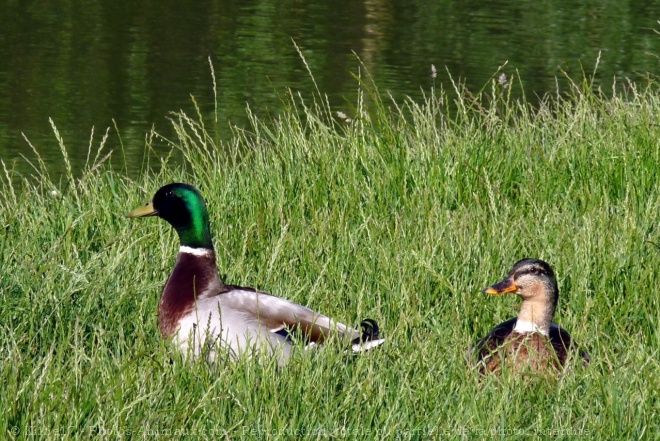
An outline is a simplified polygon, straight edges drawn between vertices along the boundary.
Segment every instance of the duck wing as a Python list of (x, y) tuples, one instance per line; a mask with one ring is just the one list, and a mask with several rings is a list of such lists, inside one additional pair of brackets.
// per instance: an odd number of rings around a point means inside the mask
[(506, 340), (513, 331), (514, 328), (517, 321), (517, 316), (498, 325), (487, 335), (479, 340), (472, 349), (472, 352), (476, 352), (479, 360), (481, 360), (496, 351)]
[(288, 339), (299, 336), (309, 344), (321, 344), (329, 338), (335, 336), (350, 343), (355, 351), (365, 350), (383, 343), (384, 339), (379, 338), (379, 329), (375, 321), (367, 319), (361, 323), (362, 331), (347, 326), (297, 303), (250, 288), (229, 285), (225, 287), (218, 295), (220, 302), (221, 308), (239, 312), (247, 321), (267, 329)]
[(578, 347), (572, 339), (568, 331), (553, 323), (553, 324), (550, 328), (549, 337), (552, 345), (562, 365), (564, 364), (568, 355), (569, 351), (577, 351), (582, 359), (584, 364), (588, 364), (590, 361), (590, 356), (586, 351), (578, 348)]

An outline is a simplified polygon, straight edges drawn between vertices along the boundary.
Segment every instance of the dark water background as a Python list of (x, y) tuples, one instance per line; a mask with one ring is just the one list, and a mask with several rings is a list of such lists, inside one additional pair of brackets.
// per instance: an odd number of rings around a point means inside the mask
[[(172, 110), (194, 111), (189, 95), (194, 95), (205, 115), (210, 119), (215, 105), (208, 58), (212, 59), (218, 88), (219, 132), (222, 137), (230, 137), (229, 124), (246, 125), (246, 104), (259, 116), (278, 114), (287, 88), (311, 98), (315, 87), (292, 41), (300, 47), (322, 93), (327, 94), (333, 109), (349, 113), (356, 98), (357, 83), (354, 77), (363, 63), (382, 92), (388, 92), (398, 99), (408, 96), (418, 99), (433, 86), (449, 87), (447, 71), (477, 92), (505, 61), (508, 76), (517, 71), (528, 99), (567, 86), (562, 70), (579, 80), (583, 70), (592, 73), (598, 54), (602, 53), (595, 84), (608, 91), (614, 77), (642, 80), (659, 72), (660, 36), (653, 30), (660, 30), (660, 1), (475, 1), (369, 0), (161, 1), (146, 0), (46, 1), (5, 1), (0, 9), (0, 159), (23, 174), (30, 170), (20, 154), (35, 158), (21, 132), (37, 147), (55, 177), (64, 170), (62, 156), (48, 119), (52, 118), (65, 142), (75, 172), (85, 163), (92, 126), (95, 130), (95, 145), (115, 119), (126, 153), (129, 176), (141, 170), (146, 133), (153, 127), (168, 137), (172, 134), (165, 116)], [(112, 128), (106, 149), (121, 151), (119, 135)], [(169, 147), (156, 141), (157, 154), (164, 154)], [(431, 78), (431, 64), (438, 68), (438, 78)], [(124, 165), (124, 160), (113, 155), (113, 165)]]

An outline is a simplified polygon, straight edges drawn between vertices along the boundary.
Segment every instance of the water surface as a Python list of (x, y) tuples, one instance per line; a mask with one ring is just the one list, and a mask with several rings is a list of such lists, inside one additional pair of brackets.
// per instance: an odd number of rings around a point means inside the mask
[[(166, 120), (168, 112), (182, 109), (193, 112), (190, 96), (194, 95), (206, 116), (212, 119), (214, 98), (208, 58), (212, 59), (217, 83), (220, 137), (230, 137), (229, 124), (246, 125), (245, 108), (248, 104), (258, 116), (277, 115), (288, 88), (310, 98), (315, 87), (292, 41), (300, 47), (322, 93), (326, 93), (333, 108), (350, 114), (357, 88), (355, 77), (363, 63), (381, 90), (399, 99), (407, 95), (417, 99), (432, 86), (450, 88), (448, 72), (477, 92), (505, 61), (508, 77), (518, 71), (525, 94), (530, 98), (567, 87), (562, 71), (579, 80), (582, 69), (590, 73), (600, 52), (602, 56), (594, 85), (608, 90), (614, 77), (639, 80), (658, 71), (660, 50), (659, 34), (660, 1), (512, 1), (486, 2), (474, 1), (348, 0), (208, 1), (185, 2), (165, 1), (14, 1), (4, 2), (0, 16), (0, 159), (24, 173), (30, 170), (20, 154), (35, 157), (20, 134), (27, 136), (45, 159), (54, 177), (63, 170), (62, 157), (48, 120), (52, 118), (62, 136), (76, 171), (84, 164), (93, 126), (96, 143), (115, 120), (120, 134), (112, 129), (106, 148), (114, 150), (113, 165), (124, 167), (119, 138), (123, 141), (129, 175), (135, 176), (144, 166), (145, 135), (153, 126), (166, 136), (173, 136)], [(164, 154), (168, 149), (164, 142), (155, 142), (156, 154)], [(431, 64), (439, 70), (437, 78), (431, 77)]]

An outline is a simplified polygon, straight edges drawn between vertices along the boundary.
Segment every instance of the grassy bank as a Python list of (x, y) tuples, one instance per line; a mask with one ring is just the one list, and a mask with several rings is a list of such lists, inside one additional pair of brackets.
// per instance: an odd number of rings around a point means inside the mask
[[(0, 296), (0, 376), (2, 382), (0, 432), (18, 440), (33, 435), (168, 437), (185, 433), (227, 439), (301, 438), (503, 438), (554, 435), (560, 438), (636, 438), (659, 433), (660, 323), (660, 194), (657, 174), (660, 162), (660, 94), (655, 84), (643, 90), (621, 83), (617, 97), (602, 98), (577, 84), (569, 97), (548, 99), (539, 110), (508, 99), (507, 90), (496, 84), (476, 97), (459, 89), (459, 101), (450, 105), (444, 92), (431, 90), (425, 103), (392, 102), (371, 88), (362, 98), (371, 102), (369, 115), (360, 100), (347, 118), (334, 115), (317, 100), (290, 99), (289, 109), (273, 121), (254, 121), (247, 131), (236, 130), (231, 144), (217, 146), (209, 118), (179, 112), (171, 118), (180, 138), (170, 141), (187, 162), (179, 167), (164, 163), (160, 171), (132, 181), (113, 171), (92, 148), (89, 166), (54, 183), (37, 163), (40, 176), (13, 185), (11, 175), (0, 189)], [(151, 198), (156, 189), (170, 181), (186, 181), (200, 188), (208, 202), (221, 276), (228, 282), (256, 287), (306, 305), (352, 325), (367, 316), (378, 320), (388, 341), (384, 347), (355, 359), (347, 359), (339, 347), (301, 356), (283, 370), (268, 362), (209, 366), (202, 362), (184, 363), (160, 338), (155, 320), (160, 290), (172, 267), (178, 244), (173, 230), (158, 219), (128, 220), (122, 214)], [(556, 381), (506, 376), (481, 380), (465, 360), (467, 348), (496, 324), (517, 314), (519, 302), (515, 297), (486, 297), (479, 290), (498, 280), (521, 257), (539, 257), (551, 263), (558, 274), (561, 296), (555, 320), (592, 354), (589, 369), (576, 369)], [(167, 142), (153, 135), (149, 142)]]

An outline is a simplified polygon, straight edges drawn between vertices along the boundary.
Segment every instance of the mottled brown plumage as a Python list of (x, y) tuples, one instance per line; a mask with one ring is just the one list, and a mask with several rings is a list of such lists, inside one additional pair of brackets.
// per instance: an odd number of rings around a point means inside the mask
[[(480, 373), (500, 372), (504, 366), (516, 373), (523, 371), (542, 372), (554, 372), (562, 370), (570, 353), (578, 350), (569, 333), (552, 322), (558, 299), (558, 288), (553, 270), (547, 263), (537, 259), (523, 259), (515, 264), (505, 279), (485, 289), (484, 293), (493, 294), (515, 293), (523, 299), (520, 315), (498, 325), (486, 336), (478, 341), (473, 350), (476, 352)], [(578, 353), (586, 364), (589, 360), (589, 356), (584, 350)]]

